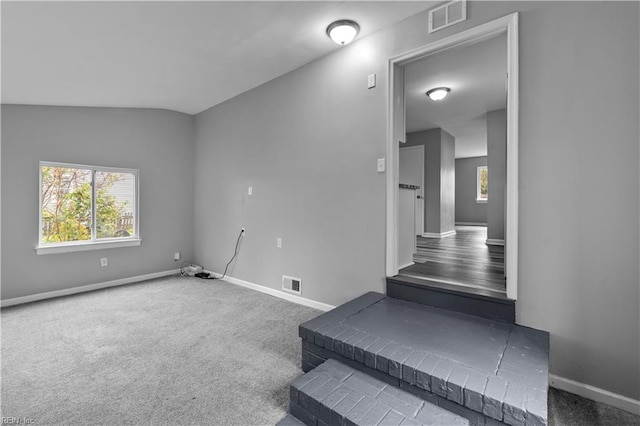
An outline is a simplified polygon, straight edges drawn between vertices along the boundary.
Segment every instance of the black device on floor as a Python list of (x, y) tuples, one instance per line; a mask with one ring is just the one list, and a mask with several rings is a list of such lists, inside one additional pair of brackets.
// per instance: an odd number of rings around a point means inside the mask
[(199, 272), (201, 273), (196, 273), (195, 276), (196, 277), (203, 279), (215, 279), (215, 277), (212, 277), (210, 273), (206, 272)]

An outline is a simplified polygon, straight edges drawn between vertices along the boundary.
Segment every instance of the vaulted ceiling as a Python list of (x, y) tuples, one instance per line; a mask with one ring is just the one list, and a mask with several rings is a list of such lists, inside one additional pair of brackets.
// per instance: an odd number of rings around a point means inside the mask
[(1, 5), (2, 33), (2, 103), (57, 105), (160, 108), (195, 114), (286, 73), (340, 48), (325, 35), (325, 28), (334, 20), (346, 18), (355, 20), (360, 24), (362, 37), (440, 3), (436, 1), (342, 2), (289, 1), (227, 2), (184, 1), (166, 2), (11, 2), (3, 1)]

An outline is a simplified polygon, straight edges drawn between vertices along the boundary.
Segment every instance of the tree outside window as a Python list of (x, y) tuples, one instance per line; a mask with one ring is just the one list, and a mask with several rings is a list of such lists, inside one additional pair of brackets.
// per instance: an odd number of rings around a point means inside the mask
[(136, 172), (94, 168), (47, 163), (41, 163), (40, 172), (41, 185), (40, 236), (40, 244), (51, 244), (131, 237), (136, 235), (135, 211), (136, 207)]
[(481, 166), (477, 168), (477, 195), (476, 200), (479, 202), (486, 202), (488, 199), (488, 170), (487, 166)]

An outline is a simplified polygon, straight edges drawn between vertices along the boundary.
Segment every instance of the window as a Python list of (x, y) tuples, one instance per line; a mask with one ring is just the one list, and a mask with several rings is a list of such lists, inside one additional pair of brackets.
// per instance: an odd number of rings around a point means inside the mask
[(486, 203), (488, 200), (488, 170), (487, 166), (481, 166), (477, 168), (477, 194), (476, 201), (479, 203)]
[(40, 162), (40, 175), (39, 242), (37, 249), (38, 254), (74, 251), (140, 245), (138, 215), (138, 171), (131, 169), (120, 169), (58, 163)]

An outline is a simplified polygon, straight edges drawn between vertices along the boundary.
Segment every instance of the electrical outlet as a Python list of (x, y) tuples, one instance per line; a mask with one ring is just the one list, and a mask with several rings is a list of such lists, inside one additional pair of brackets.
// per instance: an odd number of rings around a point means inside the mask
[(252, 195), (253, 191), (253, 190), (252, 186), (249, 186), (247, 191), (248, 195)]
[(179, 252), (175, 252), (174, 255), (174, 261), (180, 260), (181, 256), (181, 253)]
[(108, 260), (105, 256), (105, 258), (101, 258), (100, 261), (101, 266), (104, 267), (108, 266)]
[(276, 242), (277, 248), (282, 248), (282, 238), (280, 238), (278, 237)]
[(241, 235), (243, 235), (243, 237), (246, 233), (246, 232), (245, 228), (241, 228)]

